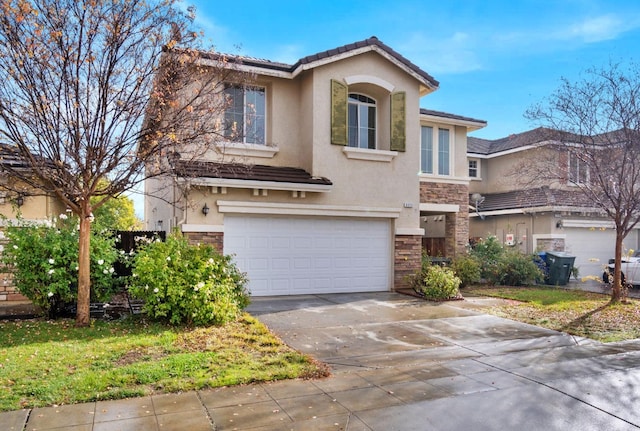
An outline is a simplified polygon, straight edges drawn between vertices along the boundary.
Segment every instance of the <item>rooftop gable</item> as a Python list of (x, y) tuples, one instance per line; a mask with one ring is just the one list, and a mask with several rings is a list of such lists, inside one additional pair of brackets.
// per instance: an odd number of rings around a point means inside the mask
[(438, 88), (439, 82), (426, 72), (397, 52), (382, 42), (377, 37), (373, 36), (367, 39), (310, 55), (302, 58), (292, 65), (249, 57), (206, 52), (201, 52), (201, 57), (205, 59), (219, 59), (223, 57), (228, 61), (235, 63), (239, 68), (254, 72), (293, 78), (303, 71), (371, 51), (377, 52), (418, 80), (425, 88), (425, 92), (431, 92)]

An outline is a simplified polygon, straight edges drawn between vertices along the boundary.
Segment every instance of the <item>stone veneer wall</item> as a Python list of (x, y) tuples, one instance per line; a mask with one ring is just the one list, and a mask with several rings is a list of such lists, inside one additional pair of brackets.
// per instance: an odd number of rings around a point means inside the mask
[(418, 235), (395, 235), (395, 242), (394, 271), (394, 288), (395, 290), (409, 287), (408, 277), (413, 275), (420, 270), (421, 266), (422, 237)]
[(459, 213), (446, 213), (445, 238), (445, 251), (446, 257), (453, 258), (458, 254), (466, 251), (469, 240), (469, 207), (468, 186), (463, 184), (454, 184), (430, 182), (421, 182), (420, 187), (420, 203), (454, 204), (459, 206)]
[(223, 242), (224, 236), (222, 232), (185, 232), (184, 235), (188, 239), (190, 243), (194, 244), (201, 243), (211, 244), (218, 252), (223, 253)]
[[(10, 271), (5, 266), (0, 266), (0, 302), (5, 301), (25, 301), (29, 299), (18, 292), (13, 282), (13, 277)], [(0, 243), (3, 247), (6, 246), (7, 240), (3, 238)]]

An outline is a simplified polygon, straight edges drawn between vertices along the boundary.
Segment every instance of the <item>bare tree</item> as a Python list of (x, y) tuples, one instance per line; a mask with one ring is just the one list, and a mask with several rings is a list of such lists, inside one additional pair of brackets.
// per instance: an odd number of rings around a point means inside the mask
[(176, 154), (185, 146), (205, 149), (219, 132), (210, 117), (222, 109), (222, 103), (215, 102), (229, 68), (223, 56), (211, 55), (203, 62), (202, 49), (196, 49), (200, 36), (190, 30), (194, 10), (183, 11), (175, 5), (177, 0), (0, 0), (0, 141), (19, 153), (23, 169), (12, 169), (10, 164), (5, 167), (7, 174), (36, 189), (57, 196), (80, 220), (77, 326), (89, 324), (90, 266), (89, 245), (92, 213), (109, 199), (131, 189), (147, 176), (162, 175), (170, 166), (165, 162), (167, 155)]
[(560, 87), (544, 102), (530, 109), (527, 113), (528, 117), (547, 126), (546, 156), (536, 157), (537, 162), (529, 163), (531, 167), (540, 171), (538, 177), (547, 176), (558, 183), (571, 184), (593, 206), (599, 209), (603, 215), (612, 220), (616, 230), (615, 253), (615, 266), (611, 302), (617, 302), (624, 298), (621, 282), (621, 260), (623, 252), (623, 241), (640, 220), (640, 71), (636, 65), (625, 67), (618, 64), (609, 64), (607, 68), (589, 69), (581, 79), (574, 83), (564, 78)]

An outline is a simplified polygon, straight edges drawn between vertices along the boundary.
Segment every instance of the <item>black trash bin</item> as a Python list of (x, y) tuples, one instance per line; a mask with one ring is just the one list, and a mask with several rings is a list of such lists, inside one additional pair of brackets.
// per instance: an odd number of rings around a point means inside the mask
[(545, 258), (548, 270), (547, 284), (554, 285), (566, 285), (568, 282), (572, 273), (572, 269), (574, 265), (575, 257), (565, 252), (547, 251)]

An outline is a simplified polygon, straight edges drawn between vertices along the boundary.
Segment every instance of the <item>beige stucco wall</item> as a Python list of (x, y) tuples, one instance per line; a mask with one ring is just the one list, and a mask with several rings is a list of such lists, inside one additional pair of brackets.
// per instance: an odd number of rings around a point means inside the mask
[(557, 153), (545, 148), (523, 150), (500, 155), (493, 155), (485, 159), (480, 159), (482, 181), (471, 181), (470, 186), (470, 192), (487, 193), (502, 193), (517, 190), (546, 186), (553, 188), (567, 187), (567, 184), (560, 184), (557, 179), (551, 180), (550, 177), (557, 178), (559, 173), (558, 169), (562, 162)]
[(6, 218), (13, 219), (19, 216), (24, 219), (31, 220), (42, 220), (49, 219), (65, 212), (65, 206), (58, 200), (52, 197), (46, 196), (33, 196), (29, 195), (24, 197), (24, 203), (20, 208), (12, 204), (12, 198), (9, 197), (0, 199), (0, 214)]
[(513, 234), (516, 241), (514, 247), (525, 253), (531, 253), (535, 252), (534, 235), (556, 236), (563, 236), (563, 230), (555, 226), (559, 219), (552, 212), (545, 213), (523, 214), (514, 214), (495, 216), (486, 216), (483, 221), (478, 217), (471, 217), (469, 224), (471, 238), (486, 238), (490, 235), (496, 236), (500, 241), (505, 242), (507, 234)]
[[(419, 228), (419, 184), (417, 175), (419, 168), (419, 111), (418, 82), (377, 54), (373, 53), (366, 53), (342, 62), (333, 63), (313, 69), (314, 97), (313, 158), (312, 175), (328, 177), (335, 184), (332, 192), (319, 196), (319, 202), (326, 204), (390, 207), (400, 209), (400, 216), (396, 222), (396, 228)], [(370, 74), (393, 85), (393, 92), (406, 91), (406, 152), (400, 152), (389, 162), (348, 159), (345, 154), (344, 147), (330, 144), (330, 79), (343, 80), (348, 76)], [(389, 92), (380, 87), (359, 84), (352, 87), (376, 98), (378, 102), (377, 142), (380, 149), (389, 149)], [(409, 204), (411, 208), (404, 208), (404, 204)]]

